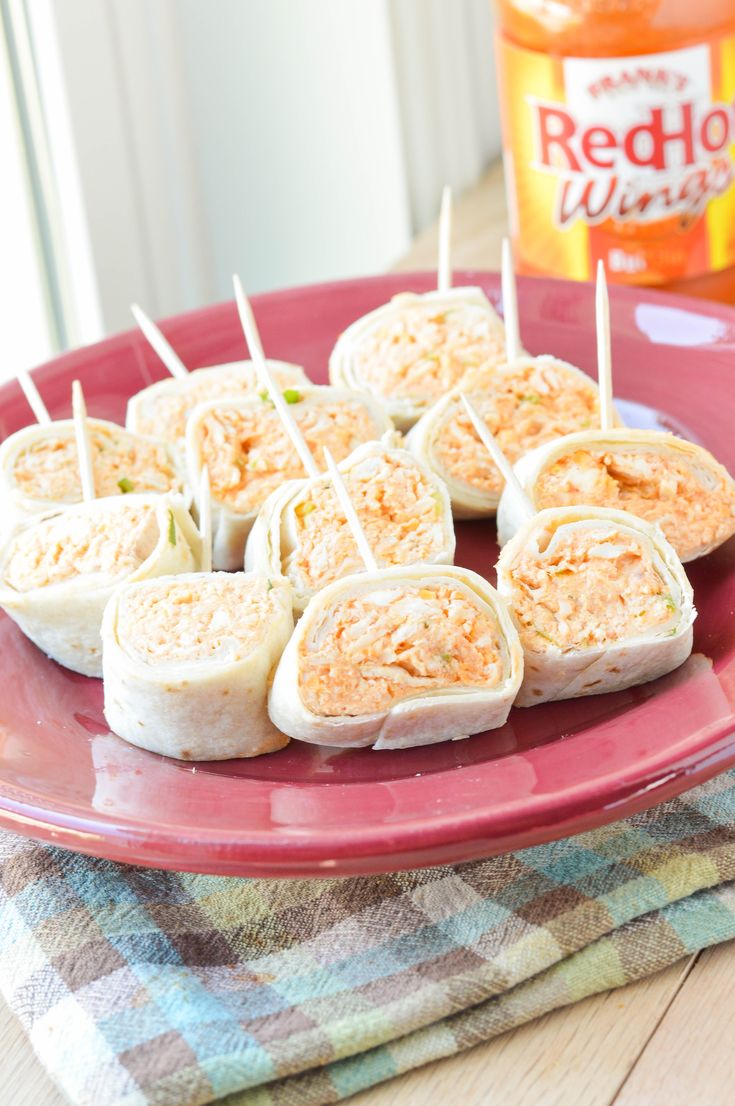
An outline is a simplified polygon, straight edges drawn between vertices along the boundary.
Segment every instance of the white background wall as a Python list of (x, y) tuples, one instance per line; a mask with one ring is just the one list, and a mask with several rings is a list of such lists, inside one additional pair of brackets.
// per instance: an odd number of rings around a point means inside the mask
[(50, 353), (52, 344), (40, 264), (40, 253), (27, 181), (24, 172), (21, 137), (17, 119), (13, 111), (11, 75), (8, 57), (0, 42), (0, 148), (2, 152), (0, 175), (0, 318), (0, 377), (11, 375), (15, 366), (42, 359)]
[(72, 333), (80, 343), (130, 324), (128, 304), (137, 299), (156, 317), (231, 295), (231, 272), (239, 270), (249, 291), (383, 270), (405, 250), (413, 234), (435, 215), (445, 181), (460, 189), (472, 183), (499, 150), (489, 0), (26, 0), (37, 54), (37, 66), (51, 133), (57, 207), (62, 213), (60, 241), (76, 304)]
[(403, 147), (387, 4), (370, 0), (275, 0), (257, 4), (233, 0), (220, 0), (215, 6), (196, 0), (178, 0), (177, 7), (192, 134), (199, 168), (217, 295), (230, 295), (230, 273), (238, 268), (251, 289), (346, 275), (383, 268), (409, 243), (410, 225)]

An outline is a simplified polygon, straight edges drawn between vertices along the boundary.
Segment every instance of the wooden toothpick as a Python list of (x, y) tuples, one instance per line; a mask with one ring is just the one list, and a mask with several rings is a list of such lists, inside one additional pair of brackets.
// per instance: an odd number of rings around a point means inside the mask
[(600, 428), (604, 431), (610, 430), (614, 424), (610, 321), (609, 298), (604, 264), (601, 259), (598, 263), (595, 305), (596, 309), (597, 356), (598, 370), (598, 381), (600, 412)]
[(251, 358), (261, 381), (265, 387), (287, 433), (309, 476), (314, 477), (320, 475), (320, 471), (298, 425), (289, 410), (286, 402), (271, 373), (265, 357), (258, 329), (251, 306), (245, 294), (239, 278), (236, 274), (233, 278), (237, 308)]
[(506, 356), (508, 362), (514, 361), (520, 357), (522, 352), (517, 297), (517, 289), (512, 251), (510, 242), (508, 238), (504, 238), (502, 245), (502, 260), (501, 277), (504, 324), (505, 328)]
[(212, 572), (212, 529), (211, 506), (211, 493), (208, 466), (202, 465), (198, 490), (197, 503), (199, 518), (199, 532), (201, 544), (201, 572), (206, 573)]
[(460, 393), (460, 398), (479, 438), (488, 451), (493, 461), (503, 477), (508, 488), (517, 499), (521, 505), (525, 515), (530, 519), (537, 513), (516, 475), (512, 465), (472, 403), (465, 393)]
[(138, 305), (133, 303), (130, 308), (136, 322), (150, 345), (162, 361), (169, 372), (174, 378), (183, 379), (188, 378), (188, 370), (178, 355), (158, 327)]
[(366, 570), (370, 572), (378, 571), (379, 566), (375, 558), (344, 481), (328, 448), (324, 446), (323, 450), (326, 466), (336, 494), (346, 518)]
[(439, 292), (447, 292), (451, 287), (452, 282), (451, 259), (452, 192), (450, 186), (445, 186), (442, 195), (439, 224), (438, 262), (437, 271), (437, 288)]
[(49, 424), (52, 420), (45, 404), (35, 383), (29, 373), (24, 369), (18, 368), (15, 374), (18, 382), (28, 403), (32, 410), (37, 422), (41, 425)]
[(95, 496), (94, 476), (91, 447), (88, 430), (86, 405), (80, 380), (74, 380), (72, 384), (72, 406), (74, 427), (83, 499), (86, 502), (94, 500)]

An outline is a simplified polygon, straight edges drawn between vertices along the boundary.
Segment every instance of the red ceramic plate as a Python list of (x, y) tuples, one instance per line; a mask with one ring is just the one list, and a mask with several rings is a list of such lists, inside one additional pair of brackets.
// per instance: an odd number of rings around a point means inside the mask
[[(262, 759), (192, 766), (140, 751), (110, 734), (102, 716), (102, 683), (72, 674), (45, 658), (4, 616), (0, 617), (0, 825), (80, 851), (132, 863), (226, 874), (273, 876), (341, 875), (462, 861), (546, 841), (609, 822), (675, 795), (735, 763), (735, 540), (689, 568), (698, 608), (693, 656), (680, 670), (654, 683), (621, 693), (512, 711), (506, 727), (462, 742), (402, 751), (343, 751), (298, 744)], [(735, 469), (735, 311), (721, 306), (630, 289), (612, 289), (613, 345), (617, 391), (630, 424), (672, 427), (707, 445), (731, 470)], [(432, 277), (395, 275), (262, 295), (255, 300), (263, 338), (270, 355), (303, 363), (316, 381), (325, 381), (328, 353), (344, 325), (403, 289), (427, 290)], [(54, 360), (35, 374), (52, 414), (68, 415), (71, 379), (82, 379), (91, 414), (123, 421), (127, 396), (163, 374), (139, 334), (131, 332)], [(593, 296), (590, 286), (530, 278), (519, 285), (524, 340), (531, 352), (552, 352), (590, 370), (594, 363)], [(186, 362), (193, 366), (237, 359), (245, 354), (234, 307), (224, 304), (171, 319), (164, 328)], [(497, 552), (492, 523), (459, 523), (458, 562), (491, 576)], [(4, 436), (29, 422), (29, 412), (15, 383), (0, 388), (0, 432)], [(500, 283), (494, 274), (461, 273), (456, 283), (479, 283), (497, 303)]]

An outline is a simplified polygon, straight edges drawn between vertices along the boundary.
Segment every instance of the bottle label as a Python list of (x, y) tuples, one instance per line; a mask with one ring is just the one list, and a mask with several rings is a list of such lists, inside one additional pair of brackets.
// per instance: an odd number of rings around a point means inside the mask
[(618, 281), (653, 284), (704, 274), (735, 264), (735, 35), (691, 47), (648, 55), (607, 58), (560, 58), (521, 48), (499, 35), (498, 50), (506, 171), (512, 228), (520, 264), (527, 269), (555, 272), (579, 279), (590, 279), (599, 258)]

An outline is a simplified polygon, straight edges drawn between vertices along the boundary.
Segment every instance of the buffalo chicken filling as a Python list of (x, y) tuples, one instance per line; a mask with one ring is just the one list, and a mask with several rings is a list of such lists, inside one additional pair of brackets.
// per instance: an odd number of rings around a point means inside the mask
[(599, 505), (626, 510), (652, 523), (657, 522), (681, 559), (691, 559), (703, 547), (720, 543), (735, 532), (735, 504), (724, 480), (711, 473), (697, 474), (691, 464), (673, 456), (652, 451), (579, 449), (555, 462), (538, 479), (535, 490), (537, 508), (578, 504)]
[[(533, 362), (519, 367), (499, 370), (486, 380), (486, 390), (473, 395), (473, 402), (508, 459), (513, 463), (533, 448), (554, 438), (589, 427), (598, 421), (598, 396), (592, 380), (587, 386), (576, 372), (556, 363)], [(433, 453), (438, 469), (448, 479), (486, 493), (500, 495), (504, 481), (478, 437), (461, 402), (458, 398), (448, 409), (434, 438)]]
[(113, 510), (100, 504), (100, 509), (71, 515), (61, 514), (41, 521), (20, 531), (10, 548), (3, 572), (5, 583), (19, 592), (25, 592), (63, 582), (78, 576), (96, 577), (98, 582), (114, 582), (127, 576), (138, 568), (154, 550), (159, 534), (155, 509), (149, 506), (138, 506), (125, 510)]
[(503, 332), (496, 319), (480, 306), (468, 305), (443, 308), (426, 304), (407, 307), (388, 321), (377, 326), (361, 340), (353, 355), (354, 371), (361, 387), (367, 387), (384, 397), (413, 399), (423, 404), (437, 400), (450, 389), (463, 383), (468, 374), (486, 371), (505, 359)]
[(215, 573), (210, 575), (185, 576), (175, 579), (152, 580), (130, 590), (120, 599), (117, 626), (117, 640), (130, 653), (149, 664), (176, 662), (186, 663), (206, 660), (237, 661), (246, 656), (262, 639), (266, 628), (278, 611), (274, 590), (266, 579), (238, 574)]
[[(171, 442), (179, 442), (184, 438), (188, 416), (199, 403), (229, 396), (256, 395), (261, 389), (254, 370), (247, 366), (194, 370), (186, 380), (170, 379), (153, 386), (155, 390), (136, 410), (135, 427), (136, 432), (161, 438)], [(285, 389), (293, 384), (298, 385), (304, 383), (304, 374), (299, 370), (286, 370), (280, 368), (272, 371), (276, 382)]]
[(679, 621), (679, 608), (655, 561), (652, 545), (642, 537), (601, 524), (590, 526), (562, 526), (552, 534), (546, 532), (525, 547), (510, 568), (513, 587), (512, 605), (524, 650), (545, 653), (551, 647), (562, 651), (601, 647), (652, 633), (659, 635), (674, 631)]
[[(213, 497), (237, 513), (246, 514), (256, 512), (269, 494), (285, 480), (306, 476), (303, 466), (274, 409), (266, 400), (244, 407), (217, 407), (204, 415), (199, 429), (202, 461), (208, 465)], [(310, 404), (299, 399), (294, 401), (291, 410), (314, 457), (320, 462), (323, 446), (327, 446), (337, 461), (344, 459), (356, 446), (377, 437), (380, 432), (368, 407), (357, 401), (338, 401)]]
[[(163, 444), (116, 428), (109, 428), (90, 422), (89, 431), (96, 494), (98, 498), (130, 492), (162, 492), (181, 489), (181, 483), (168, 450)], [(14, 462), (13, 479), (19, 491), (31, 498), (56, 502), (74, 503), (82, 499), (78, 457), (73, 427), (61, 433), (52, 433), (35, 441), (20, 453)]]
[(495, 616), (486, 606), (459, 587), (445, 583), (415, 583), (382, 587), (374, 591), (363, 591), (339, 600), (327, 611), (300, 644), (299, 687), (304, 706), (314, 714), (324, 716), (359, 716), (388, 710), (394, 703), (441, 689), (496, 688), (503, 680), (507, 664)]
[[(421, 469), (408, 454), (386, 453), (369, 455), (344, 474), (344, 479), (374, 555), (382, 565), (417, 563), (428, 560), (442, 551), (445, 541), (441, 499)], [(336, 579), (362, 569), (362, 561), (348, 525), (330, 482), (325, 481), (312, 486), (296, 500), (291, 509), (295, 543), (284, 559), (283, 570), (294, 582), (316, 590)]]

